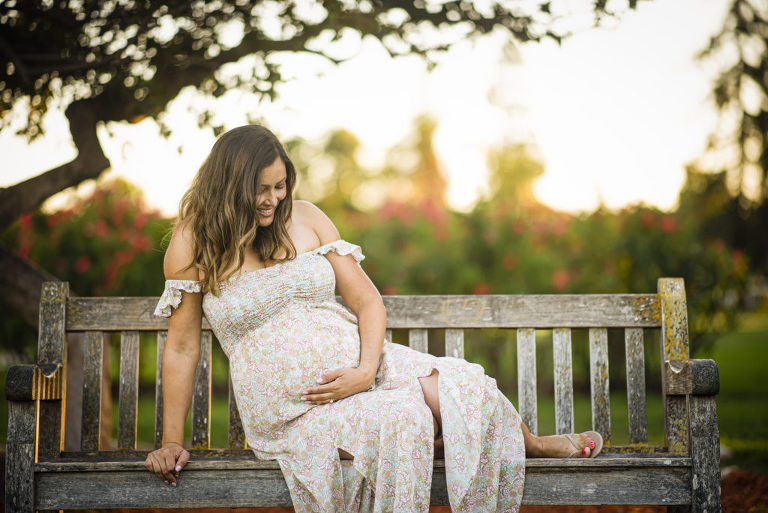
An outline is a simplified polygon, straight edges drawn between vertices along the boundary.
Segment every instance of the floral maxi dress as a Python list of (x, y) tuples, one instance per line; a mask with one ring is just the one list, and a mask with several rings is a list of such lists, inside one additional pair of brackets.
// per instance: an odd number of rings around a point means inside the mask
[[(359, 364), (360, 341), (356, 316), (335, 301), (335, 272), (324, 255), (331, 251), (362, 261), (361, 247), (338, 240), (274, 266), (242, 273), (221, 284), (221, 295), (205, 294), (202, 308), (230, 363), (230, 374), (248, 445), (257, 458), (278, 460), (297, 512), (428, 512), (433, 464), (433, 424), (431, 411), (426, 405), (418, 378), (437, 370), (448, 495), (453, 513), (518, 512), (523, 491), (525, 450), (518, 413), (481, 366), (457, 358), (432, 356), (395, 343), (385, 342), (373, 388), (330, 404), (314, 405), (303, 402), (300, 395), (325, 371)], [(199, 282), (169, 279), (154, 314), (168, 317), (181, 300), (181, 291), (200, 292)], [(353, 455), (352, 469), (342, 471), (338, 448)]]

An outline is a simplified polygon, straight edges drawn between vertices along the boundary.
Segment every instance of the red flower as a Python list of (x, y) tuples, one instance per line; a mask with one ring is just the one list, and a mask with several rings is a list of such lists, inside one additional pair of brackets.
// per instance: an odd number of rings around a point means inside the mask
[(511, 232), (515, 234), (516, 235), (520, 235), (524, 233), (526, 228), (525, 224), (520, 220), (515, 220), (511, 222), (509, 227)]
[(652, 212), (648, 211), (643, 211), (641, 215), (641, 222), (644, 228), (649, 228), (654, 225), (655, 218), (654, 214)]
[(381, 292), (382, 295), (396, 295), (397, 293), (397, 289), (393, 286), (389, 285), (385, 285), (387, 286), (382, 287)]
[(27, 231), (31, 229), (32, 222), (31, 221), (31, 213), (25, 213), (21, 215), (20, 220), (20, 224), (21, 230), (22, 232)]
[(509, 253), (504, 256), (502, 260), (502, 265), (505, 270), (510, 271), (514, 270), (518, 263), (518, 259), (516, 255)]
[(485, 295), (490, 294), (491, 290), (489, 285), (488, 284), (484, 282), (480, 282), (475, 286), (473, 290), (473, 294), (478, 295)]
[(75, 263), (75, 269), (78, 274), (82, 274), (86, 272), (90, 268), (91, 264), (91, 259), (87, 256), (83, 255), (78, 258)]
[(149, 217), (146, 213), (137, 213), (133, 220), (133, 225), (134, 229), (138, 231), (142, 230), (148, 221)]
[(568, 273), (565, 269), (558, 269), (553, 273), (552, 278), (552, 284), (555, 289), (560, 292), (566, 289), (569, 283), (570, 279)]
[(667, 215), (662, 218), (662, 222), (661, 227), (663, 232), (668, 234), (673, 232), (677, 230), (677, 221), (671, 216)]
[(147, 237), (140, 234), (135, 234), (131, 241), (131, 247), (138, 252), (144, 251), (150, 247), (150, 243)]
[(102, 238), (106, 236), (108, 232), (108, 228), (106, 223), (104, 220), (100, 220), (93, 226), (93, 232), (97, 237)]

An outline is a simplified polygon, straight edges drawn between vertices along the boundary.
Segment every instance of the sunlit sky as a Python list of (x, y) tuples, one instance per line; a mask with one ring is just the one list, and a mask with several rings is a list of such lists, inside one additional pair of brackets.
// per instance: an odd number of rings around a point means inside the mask
[[(360, 161), (371, 168), (383, 164), (388, 150), (412, 134), (415, 117), (426, 112), (436, 120), (435, 147), (449, 181), (449, 202), (455, 209), (467, 209), (486, 191), (488, 150), (505, 142), (526, 142), (533, 146), (546, 171), (533, 188), (539, 200), (555, 209), (573, 212), (593, 210), (600, 202), (614, 208), (641, 201), (667, 210), (674, 207), (684, 176), (684, 166), (702, 154), (717, 119), (709, 97), (714, 68), (705, 68), (693, 58), (722, 24), (728, 0), (653, 0), (598, 29), (583, 26), (559, 47), (551, 41), (509, 47), (500, 33), (460, 43), (439, 58), (439, 65), (429, 73), (420, 57), (390, 58), (377, 42), (364, 40), (353, 58), (338, 67), (316, 56), (293, 55), (279, 58), (290, 81), (279, 87), (279, 98), (271, 104), (238, 93), (224, 96), (215, 106), (216, 113), (229, 128), (245, 123), (245, 111), (253, 112), (283, 140), (297, 135), (318, 143), (334, 127), (349, 130), (361, 140)], [(197, 129), (196, 115), (186, 109), (194, 95), (188, 90), (169, 105), (166, 121), (174, 131), (169, 141), (159, 136), (157, 125), (150, 119), (135, 125), (119, 123), (100, 129), (99, 136), (112, 167), (107, 176), (123, 176), (143, 189), (147, 203), (168, 215), (175, 214), (178, 202), (215, 139), (209, 130)], [(0, 134), (0, 186), (7, 186), (71, 160), (75, 154), (63, 113), (50, 113), (45, 121), (46, 135), (31, 144), (7, 130)]]

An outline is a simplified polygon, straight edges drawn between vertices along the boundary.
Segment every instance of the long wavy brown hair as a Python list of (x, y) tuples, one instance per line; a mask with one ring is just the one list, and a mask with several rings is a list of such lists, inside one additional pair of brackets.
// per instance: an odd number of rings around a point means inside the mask
[[(194, 258), (186, 269), (197, 268), (201, 276), (202, 291), (220, 295), (219, 283), (228, 279), (242, 268), (246, 248), (252, 247), (264, 263), (295, 259), (296, 251), (285, 226), (292, 213), (292, 194), (296, 180), (295, 168), (275, 135), (263, 126), (248, 125), (229, 130), (218, 139), (196, 175), (189, 190), (185, 193), (180, 203), (178, 224), (185, 223), (194, 235)], [(268, 226), (260, 227), (256, 205), (262, 169), (273, 164), (279, 156), (286, 168), (286, 196), (277, 206), (273, 222)]]

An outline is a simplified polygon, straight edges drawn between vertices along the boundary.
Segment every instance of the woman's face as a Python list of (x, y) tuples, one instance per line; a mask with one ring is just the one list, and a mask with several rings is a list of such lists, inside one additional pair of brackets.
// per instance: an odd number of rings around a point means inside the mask
[(260, 183), (256, 202), (259, 222), (259, 226), (269, 226), (274, 220), (274, 215), (278, 204), (286, 197), (287, 191), (287, 177), (285, 164), (279, 156), (278, 156), (273, 163), (261, 170), (260, 177), (261, 183)]

